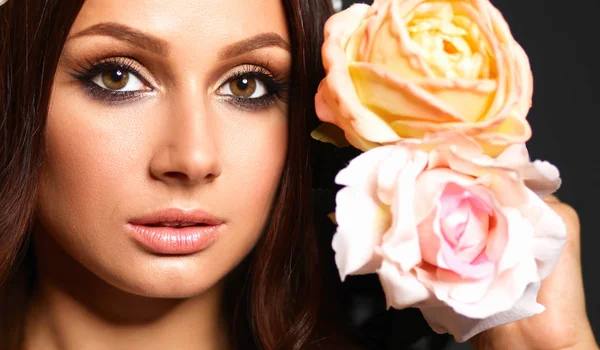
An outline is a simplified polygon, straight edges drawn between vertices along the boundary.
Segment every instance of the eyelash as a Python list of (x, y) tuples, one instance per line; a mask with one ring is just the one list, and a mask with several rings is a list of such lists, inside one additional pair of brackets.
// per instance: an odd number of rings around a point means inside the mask
[(134, 65), (136, 61), (128, 58), (111, 58), (95, 63), (90, 61), (86, 61), (86, 65), (79, 66), (72, 75), (82, 83), (86, 93), (93, 98), (98, 100), (105, 101), (112, 104), (116, 104), (134, 100), (143, 96), (148, 91), (118, 91), (105, 89), (97, 85), (93, 80), (97, 76), (106, 72), (117, 70), (122, 70), (132, 74), (147, 86), (152, 86), (148, 82)]
[(268, 63), (262, 63), (256, 62), (251, 64), (242, 65), (240, 70), (230, 75), (221, 86), (231, 83), (233, 81), (244, 78), (249, 79), (256, 79), (260, 81), (265, 85), (267, 92), (264, 96), (257, 98), (244, 98), (237, 96), (227, 95), (221, 96), (239, 107), (248, 110), (257, 110), (264, 109), (275, 103), (277, 99), (287, 103), (288, 97), (289, 83), (284, 79), (277, 75), (273, 75), (268, 68)]
[[(82, 83), (84, 89), (92, 98), (112, 104), (117, 104), (135, 101), (154, 89), (135, 66), (140, 64), (135, 60), (130, 58), (112, 58), (97, 62), (86, 61), (86, 65), (79, 66), (71, 75)], [(257, 98), (246, 98), (229, 95), (221, 95), (221, 97), (240, 109), (251, 111), (265, 109), (275, 103), (277, 99), (287, 103), (289, 84), (286, 80), (270, 72), (268, 62), (253, 62), (248, 64), (241, 65), (239, 70), (230, 75), (219, 88), (238, 79), (255, 79), (263, 83), (268, 91), (265, 95)], [(149, 91), (140, 90), (134, 91), (118, 91), (106, 89), (98, 85), (93, 81), (98, 75), (115, 70), (121, 70), (132, 74), (144, 84), (149, 86)]]

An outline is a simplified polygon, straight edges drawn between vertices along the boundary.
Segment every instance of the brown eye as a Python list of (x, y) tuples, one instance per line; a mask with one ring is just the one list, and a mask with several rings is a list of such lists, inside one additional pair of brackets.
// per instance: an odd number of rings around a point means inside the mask
[(129, 79), (129, 73), (120, 69), (116, 69), (111, 71), (108, 71), (102, 74), (102, 80), (104, 84), (108, 89), (113, 90), (120, 90), (127, 86)]
[(218, 93), (222, 95), (226, 95), (244, 99), (257, 99), (269, 94), (266, 84), (259, 78), (248, 75), (244, 76), (236, 77), (228, 81), (221, 86)]
[(229, 83), (231, 92), (235, 96), (245, 98), (249, 98), (256, 92), (257, 88), (256, 78), (247, 78), (243, 77), (234, 80)]
[(99, 74), (91, 80), (100, 87), (106, 90), (115, 91), (139, 91), (144, 90), (145, 85), (136, 75), (125, 69), (121, 68), (111, 68)]

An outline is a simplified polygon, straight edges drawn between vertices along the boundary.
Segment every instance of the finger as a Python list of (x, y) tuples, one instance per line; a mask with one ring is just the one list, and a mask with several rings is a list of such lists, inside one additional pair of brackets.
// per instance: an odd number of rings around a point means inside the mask
[(555, 268), (548, 278), (542, 281), (542, 289), (539, 296), (541, 304), (553, 305), (558, 298), (563, 298), (569, 301), (570, 307), (578, 309), (575, 315), (585, 314), (585, 301), (581, 265), (580, 221), (577, 212), (570, 206), (560, 201), (555, 197), (546, 201), (549, 205), (564, 221), (567, 231), (567, 241)]
[(545, 196), (544, 201), (546, 201), (548, 203), (561, 203), (561, 201), (554, 195), (550, 195), (546, 197)]
[(552, 196), (554, 198), (548, 198), (546, 201), (551, 208), (563, 219), (567, 230), (567, 242), (565, 248), (575, 255), (575, 258), (580, 259), (580, 251), (581, 241), (580, 232), (581, 234), (579, 217), (574, 208)]
[(544, 198), (544, 200), (563, 220), (567, 229), (567, 242), (565, 248), (572, 252), (578, 260), (580, 257), (580, 223), (578, 214), (573, 207), (563, 202), (554, 195), (551, 195)]

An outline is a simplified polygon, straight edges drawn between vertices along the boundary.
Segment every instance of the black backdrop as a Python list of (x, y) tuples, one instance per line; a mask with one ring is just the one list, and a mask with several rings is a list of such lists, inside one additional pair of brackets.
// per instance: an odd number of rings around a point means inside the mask
[[(545, 0), (491, 0), (501, 10), (510, 26), (514, 36), (530, 57), (534, 79), (534, 89), (533, 106), (528, 117), (533, 130), (533, 136), (528, 145), (532, 158), (548, 160), (559, 167), (564, 183), (557, 194), (560, 199), (574, 207), (579, 213), (582, 229), (582, 262), (588, 314), (598, 342), (600, 339), (600, 274), (595, 270), (600, 264), (600, 230), (594, 218), (599, 218), (597, 199), (600, 199), (600, 145), (600, 123), (600, 88), (600, 56), (596, 53), (600, 44), (600, 0), (551, 1)], [(371, 2), (343, 0), (344, 9), (354, 2)]]

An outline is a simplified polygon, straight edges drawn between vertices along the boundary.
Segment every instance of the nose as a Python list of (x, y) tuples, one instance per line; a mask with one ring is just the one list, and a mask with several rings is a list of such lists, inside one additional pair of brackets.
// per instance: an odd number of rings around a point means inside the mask
[(218, 137), (215, 127), (217, 122), (201, 97), (192, 93), (182, 93), (175, 97), (169, 109), (169, 113), (165, 116), (164, 129), (159, 131), (163, 140), (151, 160), (150, 169), (152, 176), (167, 184), (188, 186), (210, 182), (220, 176), (222, 169), (221, 160), (219, 156)]

